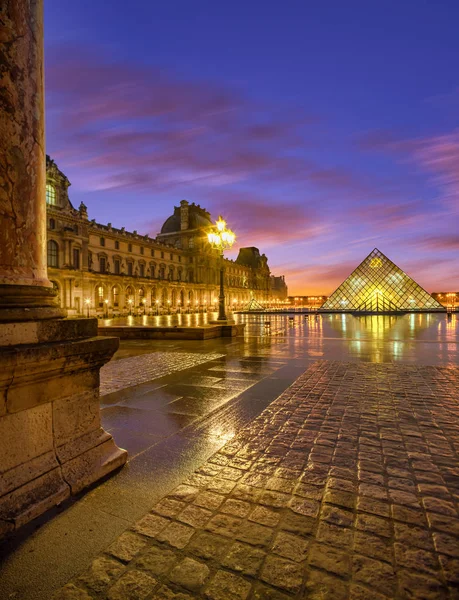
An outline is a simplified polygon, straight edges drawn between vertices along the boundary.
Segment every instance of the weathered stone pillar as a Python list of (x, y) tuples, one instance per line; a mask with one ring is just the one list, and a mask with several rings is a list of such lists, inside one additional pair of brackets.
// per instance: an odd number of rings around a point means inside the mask
[(125, 463), (127, 454), (118, 448), (109, 434), (100, 425), (99, 396), (99, 370), (118, 349), (118, 339), (97, 337), (97, 321), (93, 319), (64, 319), (66, 312), (57, 306), (55, 290), (47, 277), (43, 81), (43, 0), (2, 0), (0, 7), (0, 201), (0, 537), (23, 524), (69, 496), (78, 492)]

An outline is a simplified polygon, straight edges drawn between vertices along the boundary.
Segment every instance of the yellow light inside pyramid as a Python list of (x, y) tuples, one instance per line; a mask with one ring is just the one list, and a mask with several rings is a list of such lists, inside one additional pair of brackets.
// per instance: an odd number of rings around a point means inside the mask
[(371, 259), (370, 263), (370, 267), (373, 268), (379, 268), (382, 266), (382, 262), (381, 258), (377, 257), (375, 257)]

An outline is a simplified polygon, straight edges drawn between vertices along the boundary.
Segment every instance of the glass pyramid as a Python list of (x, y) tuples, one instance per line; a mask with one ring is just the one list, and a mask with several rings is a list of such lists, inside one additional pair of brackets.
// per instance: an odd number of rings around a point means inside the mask
[(427, 292), (376, 248), (360, 263), (360, 264), (342, 284), (332, 293), (319, 310), (327, 310), (345, 312), (380, 313), (415, 311), (427, 311), (444, 310), (444, 307)]

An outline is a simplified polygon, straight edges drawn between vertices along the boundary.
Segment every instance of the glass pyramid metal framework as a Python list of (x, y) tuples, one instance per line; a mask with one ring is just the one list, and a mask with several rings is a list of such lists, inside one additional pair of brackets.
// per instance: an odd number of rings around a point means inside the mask
[(376, 248), (375, 248), (337, 289), (332, 294), (319, 309), (325, 311), (353, 312), (366, 313), (387, 313), (417, 311), (431, 311), (444, 310), (444, 307), (427, 292)]

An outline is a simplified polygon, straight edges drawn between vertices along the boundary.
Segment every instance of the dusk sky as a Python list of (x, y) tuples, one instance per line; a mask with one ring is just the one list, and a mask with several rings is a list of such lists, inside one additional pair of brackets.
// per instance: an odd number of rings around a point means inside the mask
[(45, 0), (47, 151), (71, 181), (70, 197), (75, 207), (84, 200), (90, 219), (154, 236), (182, 198), (202, 205), (216, 218), (220, 212), (237, 235), (237, 246), (228, 256), (235, 258), (238, 246), (256, 246), (267, 255), (272, 273), (286, 276), (290, 294), (330, 294), (364, 257), (376, 246), (429, 291), (459, 291), (459, 2), (455, 0), (315, 1), (195, 1)]

